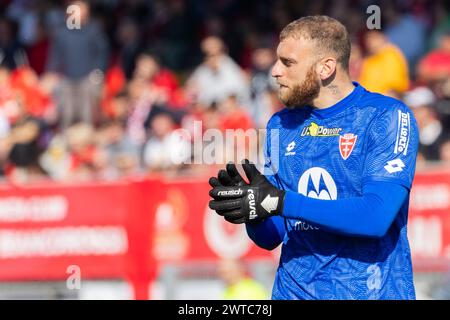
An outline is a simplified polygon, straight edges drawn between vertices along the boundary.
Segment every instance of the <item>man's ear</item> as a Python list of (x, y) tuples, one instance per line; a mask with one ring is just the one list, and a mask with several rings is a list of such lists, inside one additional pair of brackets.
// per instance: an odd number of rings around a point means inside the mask
[(324, 58), (318, 65), (319, 70), (318, 71), (319, 76), (322, 81), (326, 81), (329, 78), (335, 73), (337, 64), (336, 59), (335, 59), (331, 57), (327, 58)]

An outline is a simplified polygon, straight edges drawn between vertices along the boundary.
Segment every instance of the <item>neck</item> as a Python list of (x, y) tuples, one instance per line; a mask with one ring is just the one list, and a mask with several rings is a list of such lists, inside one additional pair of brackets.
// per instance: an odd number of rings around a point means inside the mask
[(349, 77), (345, 77), (345, 79), (335, 79), (326, 85), (321, 87), (320, 91), (318, 95), (312, 102), (313, 106), (319, 109), (324, 109), (330, 107), (334, 105), (349, 95), (355, 88), (351, 81)]

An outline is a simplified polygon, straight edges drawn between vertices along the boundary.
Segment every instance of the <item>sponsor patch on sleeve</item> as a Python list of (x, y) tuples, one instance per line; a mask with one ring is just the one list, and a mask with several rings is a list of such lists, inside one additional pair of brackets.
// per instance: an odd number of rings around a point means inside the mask
[(398, 110), (398, 116), (397, 133), (395, 146), (394, 150), (394, 154), (401, 154), (406, 155), (407, 153), (410, 137), (410, 114), (402, 111)]

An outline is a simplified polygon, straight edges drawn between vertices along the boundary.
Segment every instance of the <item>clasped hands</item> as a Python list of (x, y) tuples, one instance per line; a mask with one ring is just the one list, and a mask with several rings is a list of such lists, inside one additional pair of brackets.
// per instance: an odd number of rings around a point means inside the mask
[(285, 191), (277, 188), (272, 185), (264, 175), (260, 173), (254, 164), (245, 159), (242, 166), (248, 180), (246, 183), (233, 162), (226, 165), (226, 170), (220, 170), (217, 177), (210, 177), (209, 182), (212, 188), (208, 194), (214, 199), (209, 202), (209, 207), (218, 214), (224, 217), (226, 221), (236, 224), (247, 223), (257, 223), (271, 216), (281, 214), (282, 212)]

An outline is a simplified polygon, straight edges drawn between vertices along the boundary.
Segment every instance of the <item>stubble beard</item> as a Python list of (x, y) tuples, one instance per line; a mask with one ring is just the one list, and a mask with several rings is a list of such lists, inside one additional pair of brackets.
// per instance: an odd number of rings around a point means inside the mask
[(315, 70), (314, 64), (308, 71), (304, 80), (303, 83), (297, 85), (292, 88), (290, 93), (285, 97), (281, 96), (281, 92), (279, 92), (279, 96), (280, 100), (284, 103), (287, 108), (291, 109), (300, 108), (312, 104), (313, 99), (317, 97), (319, 93), (320, 89), (320, 82), (316, 75)]

